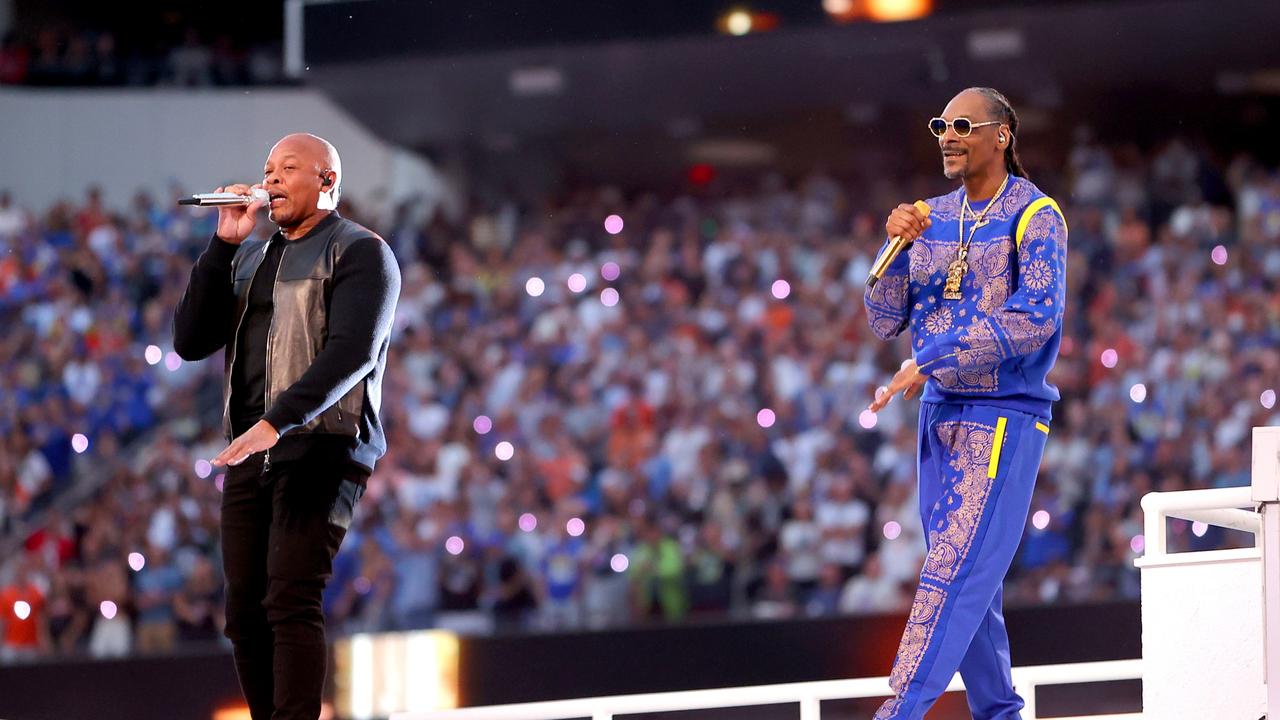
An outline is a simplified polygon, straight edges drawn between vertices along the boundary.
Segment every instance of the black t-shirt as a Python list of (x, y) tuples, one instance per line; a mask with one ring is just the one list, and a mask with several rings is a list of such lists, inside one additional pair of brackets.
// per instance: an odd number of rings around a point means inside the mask
[(267, 342), (273, 311), (273, 288), (286, 241), (276, 236), (267, 244), (265, 255), (254, 276), (251, 285), (237, 343), (232, 379), (232, 404), (230, 408), (233, 432), (238, 437), (261, 419), (265, 411), (266, 354)]

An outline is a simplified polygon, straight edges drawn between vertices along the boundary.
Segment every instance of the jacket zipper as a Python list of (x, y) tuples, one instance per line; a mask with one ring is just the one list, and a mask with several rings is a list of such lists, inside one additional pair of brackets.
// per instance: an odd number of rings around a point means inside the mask
[[(237, 322), (231, 343), (231, 373), (233, 373), (238, 347), (238, 340), (245, 316), (247, 315), (248, 303), (246, 298), (246, 303)], [(233, 389), (230, 373), (226, 381), (227, 390), (224, 405), (224, 416), (229, 427), (231, 422), (230, 413), (230, 404), (232, 389)], [(249, 291), (251, 291), (253, 282), (260, 267), (260, 262), (251, 275), (249, 281)], [(264, 256), (271, 245), (269, 238), (263, 250)]]
[[(265, 361), (264, 392), (263, 412), (267, 412), (271, 385), (271, 359), (272, 333), (274, 326), (275, 308), (274, 293), (278, 283), (281, 267), (283, 266), (284, 258), (287, 253), (287, 244), (282, 250), (280, 259), (278, 263), (272, 286), (272, 292), (273, 304), (271, 317), (269, 323), (264, 356)], [(267, 473), (270, 469), (270, 447), (265, 452), (262, 473)]]

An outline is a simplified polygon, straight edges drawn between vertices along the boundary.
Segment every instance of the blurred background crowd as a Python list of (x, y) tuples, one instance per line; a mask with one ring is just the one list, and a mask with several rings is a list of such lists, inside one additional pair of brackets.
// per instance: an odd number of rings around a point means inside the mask
[(39, 3), (28, 0), (8, 0), (0, 9), (0, 29), (9, 10), (21, 21), (0, 32), (0, 84), (51, 87), (112, 87), (177, 86), (188, 87), (270, 85), (281, 83), (281, 11), (268, 5), (238, 8), (154, 0), (139, 0), (124, 14), (116, 7), (78, 0), (67, 0), (57, 3)]
[[(409, 204), (384, 210), (345, 205), (343, 213), (380, 231), (395, 251), (404, 277), (382, 413), (390, 441), (335, 564), (325, 603), (329, 621), (337, 632), (437, 626), (487, 633), (740, 618), (797, 618), (906, 610), (924, 550), (915, 490), (916, 402), (895, 401), (876, 418), (862, 411), (909, 350), (907, 342), (880, 343), (866, 327), (861, 290), (890, 206), (950, 190), (947, 182), (813, 170), (794, 176), (768, 171), (643, 190), (589, 184), (546, 197), (479, 197), (454, 218)], [(21, 207), (0, 194), (0, 530), (10, 550), (0, 582), (4, 659), (82, 652), (101, 657), (218, 642), (222, 623), (218, 507), (222, 476), (206, 462), (220, 450), (221, 357), (190, 365), (171, 353), (171, 316), (193, 261), (212, 234), (214, 212), (174, 208), (171, 198), (139, 194), (128, 206), (106, 207), (97, 191), (48, 207)], [(1248, 154), (1222, 155), (1205, 143), (1172, 138), (1147, 146), (1101, 142), (1081, 127), (1052, 161), (1030, 165), (1031, 178), (1062, 203), (1070, 225), (1069, 298), (1061, 357), (1050, 378), (1062, 391), (1022, 546), (1004, 592), (1009, 606), (1137, 597), (1142, 525), (1138, 500), (1148, 491), (1249, 484), (1249, 428), (1280, 423), (1275, 403), (1280, 356), (1280, 173)], [(1230, 532), (1174, 521), (1172, 549), (1229, 547), (1247, 540)]]

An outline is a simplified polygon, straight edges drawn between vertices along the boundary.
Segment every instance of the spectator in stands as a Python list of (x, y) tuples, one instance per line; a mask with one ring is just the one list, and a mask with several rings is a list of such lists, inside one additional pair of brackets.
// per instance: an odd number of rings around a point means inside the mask
[(48, 611), (45, 594), (41, 589), (42, 579), (39, 574), (37, 560), (31, 556), (24, 556), (17, 562), (12, 579), (0, 588), (0, 660), (7, 662), (32, 660), (52, 650), (48, 624)]

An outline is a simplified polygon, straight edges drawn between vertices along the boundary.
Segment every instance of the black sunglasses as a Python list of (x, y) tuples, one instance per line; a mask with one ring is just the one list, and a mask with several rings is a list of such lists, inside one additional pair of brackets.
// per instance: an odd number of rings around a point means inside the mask
[(940, 138), (945, 134), (949, 126), (954, 129), (957, 136), (966, 137), (970, 135), (973, 129), (984, 126), (1001, 124), (1001, 121), (989, 121), (976, 123), (965, 117), (958, 117), (951, 121), (945, 119), (941, 117), (934, 117), (929, 122), (929, 129), (934, 136)]

